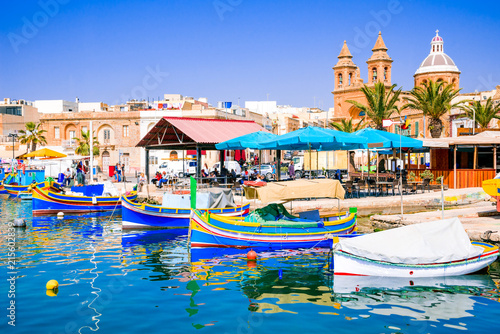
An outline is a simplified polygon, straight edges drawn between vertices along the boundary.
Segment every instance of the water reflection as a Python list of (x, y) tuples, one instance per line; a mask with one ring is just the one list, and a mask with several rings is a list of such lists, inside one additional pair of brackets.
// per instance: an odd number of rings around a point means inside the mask
[[(106, 333), (140, 331), (134, 327), (140, 322), (142, 331), (161, 332), (167, 322), (174, 332), (187, 332), (205, 327), (204, 331), (223, 332), (239, 332), (239, 318), (244, 319), (245, 328), (240, 332), (268, 333), (286, 324), (290, 331), (313, 332), (335, 327), (347, 332), (445, 332), (450, 327), (478, 332), (492, 331), (500, 314), (499, 292), (500, 264), (497, 260), (490, 268), (490, 275), (463, 276), (459, 278), (404, 280), (346, 277), (334, 277), (330, 271), (328, 250), (320, 249), (273, 252), (258, 252), (257, 262), (247, 261), (246, 250), (230, 249), (187, 249), (186, 230), (121, 231), (120, 217), (100, 214), (67, 216), (61, 221), (55, 217), (31, 217), (31, 206), (24, 202), (0, 201), (0, 237), (5, 238), (7, 222), (17, 217), (24, 217), (29, 221), (27, 229), (16, 229), (16, 262), (19, 268), (19, 300), (24, 332), (64, 332), (65, 325), (72, 321), (76, 332), (86, 333), (96, 331)], [(57, 297), (46, 297), (44, 287), (48, 279), (58, 279), (61, 287)], [(44, 319), (52, 319), (49, 326)], [(265, 319), (259, 323), (251, 319)], [(0, 243), (0, 252), (6, 248)], [(1, 282), (0, 287), (5, 288), (5, 282)], [(307, 330), (300, 330), (307, 324)]]

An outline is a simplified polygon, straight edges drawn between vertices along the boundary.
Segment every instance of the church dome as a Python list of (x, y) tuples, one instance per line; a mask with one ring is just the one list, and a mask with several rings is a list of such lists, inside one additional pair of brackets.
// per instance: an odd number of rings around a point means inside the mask
[(429, 73), (436, 72), (453, 72), (460, 73), (458, 68), (453, 61), (448, 55), (443, 52), (443, 39), (438, 35), (438, 31), (436, 31), (436, 36), (432, 39), (431, 43), (431, 47), (430, 54), (426, 57), (417, 70), (415, 74)]

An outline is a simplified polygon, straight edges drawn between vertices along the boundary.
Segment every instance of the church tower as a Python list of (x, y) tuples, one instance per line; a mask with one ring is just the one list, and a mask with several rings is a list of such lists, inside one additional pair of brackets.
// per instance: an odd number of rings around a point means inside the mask
[(431, 80), (436, 81), (434, 82), (443, 81), (452, 84), (454, 89), (458, 89), (459, 85), (460, 71), (453, 61), (443, 50), (444, 42), (442, 37), (438, 35), (438, 29), (434, 37), (431, 42), (431, 47), (429, 55), (426, 57), (417, 70), (414, 75), (414, 83), (415, 87), (423, 84)]
[(338, 58), (339, 59), (337, 63), (333, 68), (335, 77), (334, 95), (336, 91), (348, 89), (355, 86), (355, 82), (359, 77), (359, 70), (357, 66), (353, 63), (352, 59), (353, 57), (350, 52), (347, 45), (345, 40)]
[(353, 56), (351, 55), (345, 40), (339, 55), (337, 64), (333, 67), (334, 73), (334, 89), (332, 93), (334, 94), (334, 116), (337, 118), (349, 118), (358, 119), (360, 118), (359, 111), (350, 104), (345, 101), (350, 100), (363, 100), (363, 95), (359, 88), (363, 86), (363, 79), (360, 78), (359, 68), (352, 61)]
[(389, 87), (391, 84), (391, 69), (393, 60), (389, 56), (387, 53), (387, 49), (381, 35), (380, 31), (373, 49), (372, 48), (373, 55), (367, 60), (368, 68), (368, 85), (373, 85), (377, 82), (382, 82)]

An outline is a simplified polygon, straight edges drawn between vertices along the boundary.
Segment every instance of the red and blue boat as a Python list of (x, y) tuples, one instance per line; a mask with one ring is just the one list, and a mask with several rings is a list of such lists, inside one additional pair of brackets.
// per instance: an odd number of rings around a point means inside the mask
[[(52, 214), (60, 212), (69, 213), (87, 213), (109, 211), (120, 211), (122, 206), (121, 196), (110, 196), (94, 195), (90, 196), (71, 194), (71, 195), (54, 192), (50, 190), (44, 190), (38, 187), (32, 189), (33, 215), (37, 215)], [(137, 198), (137, 191), (128, 193), (122, 197), (132, 201)]]
[[(153, 205), (135, 202), (123, 196), (122, 205), (122, 228), (126, 229), (135, 228), (188, 228), (190, 219), (191, 212), (191, 208), (171, 208), (158, 205)], [(198, 209), (202, 213), (213, 213), (227, 217), (244, 217), (249, 213), (250, 203), (221, 208), (212, 208)]]

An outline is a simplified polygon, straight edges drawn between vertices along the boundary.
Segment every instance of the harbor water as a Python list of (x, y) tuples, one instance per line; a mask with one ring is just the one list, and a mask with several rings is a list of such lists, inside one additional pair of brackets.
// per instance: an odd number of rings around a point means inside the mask
[[(347, 277), (334, 279), (329, 249), (315, 249), (259, 253), (257, 262), (247, 261), (244, 251), (232, 250), (188, 250), (186, 230), (122, 231), (119, 214), (105, 214), (89, 216), (32, 217), (30, 201), (11, 200), (4, 196), (0, 199), (0, 246), (2, 279), (0, 284), (2, 312), (0, 333), (244, 333), (455, 333), (466, 331), (473, 333), (496, 333), (500, 316), (500, 263), (496, 262), (484, 273), (453, 278), (429, 279), (418, 281)], [(26, 218), (27, 228), (11, 228), (9, 224), (15, 218)], [(48, 280), (57, 280), (60, 287), (56, 290), (46, 290)]]

